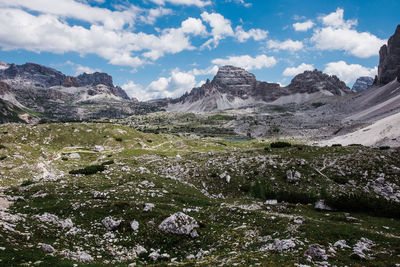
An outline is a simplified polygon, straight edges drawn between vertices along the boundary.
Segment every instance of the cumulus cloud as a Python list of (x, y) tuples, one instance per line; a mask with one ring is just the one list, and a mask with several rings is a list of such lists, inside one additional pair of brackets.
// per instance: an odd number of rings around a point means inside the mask
[(74, 70), (75, 71), (75, 75), (78, 75), (84, 73), (90, 74), (96, 72), (101, 72), (101, 69), (97, 68), (93, 68), (88, 66), (84, 66), (80, 64), (75, 63), (71, 61), (68, 61), (61, 65), (67, 65), (71, 66)]
[(303, 22), (298, 22), (293, 24), (293, 29), (294, 27), (295, 31), (306, 31), (312, 28), (315, 24), (310, 20)]
[(361, 77), (362, 76), (367, 76), (374, 77), (377, 73), (377, 69), (376, 67), (372, 68), (368, 68), (358, 64), (348, 64), (344, 61), (339, 61), (337, 62), (331, 62), (327, 64), (324, 70), (324, 72), (325, 72), (331, 75), (335, 75), (345, 82), (347, 84), (349, 84), (355, 82), (357, 78)]
[(158, 18), (164, 16), (169, 15), (173, 13), (172, 9), (162, 8), (164, 7), (157, 7), (159, 8), (155, 8), (147, 10), (145, 15), (141, 15), (140, 18), (141, 21), (148, 24), (154, 24), (157, 19)]
[(239, 42), (245, 42), (249, 39), (253, 38), (256, 41), (265, 40), (268, 34), (268, 31), (263, 30), (259, 29), (251, 29), (248, 31), (243, 30), (242, 26), (237, 26), (235, 29), (235, 36)]
[(311, 64), (309, 64), (303, 63), (296, 67), (289, 67), (284, 70), (283, 75), (286, 76), (294, 76), (305, 71), (310, 70), (314, 70), (314, 66)]
[(300, 41), (294, 41), (290, 39), (287, 40), (282, 42), (274, 40), (271, 40), (267, 42), (267, 45), (269, 49), (273, 49), (275, 51), (283, 50), (296, 51), (303, 49), (303, 43)]
[(192, 6), (203, 7), (209, 5), (211, 5), (211, 1), (197, 0), (149, 0), (152, 2), (159, 5), (164, 5), (167, 3), (169, 3), (175, 5), (185, 5), (189, 6), (194, 5)]
[(315, 43), (315, 48), (322, 50), (342, 50), (356, 57), (365, 58), (378, 55), (381, 46), (386, 43), (386, 40), (381, 39), (368, 32), (358, 32), (352, 27), (357, 25), (357, 20), (344, 20), (343, 15), (343, 9), (337, 9), (336, 11), (328, 15), (320, 17), (325, 27), (315, 30), (313, 35), (311, 41)]
[(72, 0), (56, 0), (58, 1), (50, 0), (0, 0), (0, 8), (20, 8), (41, 13), (42, 14), (52, 15), (63, 18), (71, 18), (92, 23), (99, 23), (108, 29), (121, 29), (126, 25), (133, 26), (134, 22), (141, 10), (133, 5), (128, 6), (124, 11), (112, 11), (105, 8), (93, 7), (87, 4)]
[(224, 18), (221, 14), (217, 13), (212, 13), (204, 12), (201, 14), (201, 18), (210, 25), (212, 29), (211, 31), (212, 39), (210, 39), (205, 43), (201, 46), (211, 48), (212, 43), (214, 48), (217, 47), (221, 39), (223, 39), (228, 36), (234, 36), (234, 34), (233, 29), (232, 29), (230, 20)]
[(259, 69), (264, 68), (268, 68), (274, 66), (277, 62), (275, 58), (273, 57), (269, 57), (265, 55), (259, 55), (255, 57), (252, 57), (248, 55), (244, 55), (240, 56), (230, 56), (226, 58), (219, 58), (212, 60), (212, 63), (218, 65), (222, 66), (225, 65), (232, 65), (234, 66), (243, 68), (247, 70)]
[(53, 15), (47, 14), (34, 15), (22, 10), (10, 8), (0, 9), (0, 25), (7, 25), (7, 27), (0, 27), (0, 44), (4, 50), (23, 49), (36, 52), (46, 51), (55, 53), (76, 52), (82, 55), (92, 53), (108, 60), (110, 64), (125, 66), (129, 66), (135, 68), (149, 62), (147, 60), (139, 57), (136, 53), (141, 51), (143, 57), (153, 60), (155, 60), (167, 53), (174, 54), (186, 50), (190, 50), (194, 49), (190, 41), (190, 36), (204, 34), (206, 30), (200, 19), (189, 18), (181, 23), (181, 27), (164, 29), (158, 36), (141, 32), (137, 33), (123, 30), (118, 31), (109, 29), (102, 25), (91, 25), (89, 29), (78, 25), (71, 26), (66, 22)]

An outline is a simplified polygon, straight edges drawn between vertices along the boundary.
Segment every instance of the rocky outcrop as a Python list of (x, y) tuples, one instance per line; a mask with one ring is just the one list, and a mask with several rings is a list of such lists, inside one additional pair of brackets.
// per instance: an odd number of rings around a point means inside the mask
[[(276, 83), (272, 83), (257, 81), (255, 76), (243, 69), (232, 66), (223, 66), (218, 71), (212, 81), (208, 80), (201, 87), (195, 88), (176, 99), (169, 100), (169, 104), (168, 109), (178, 111), (209, 111), (221, 109), (235, 108), (252, 105), (259, 103), (270, 103), (275, 101), (284, 96), (290, 96), (284, 101), (291, 102), (299, 102), (307, 100), (311, 94), (318, 93), (325, 95), (343, 95), (351, 92), (344, 82), (340, 81), (336, 76), (331, 76), (316, 70), (312, 71), (307, 71), (294, 77), (290, 85), (286, 87), (282, 87)], [(290, 98), (291, 95), (299, 95), (298, 100)]]
[(114, 87), (113, 82), (112, 76), (108, 75), (109, 74), (96, 72), (91, 74), (84, 73), (76, 77), (79, 82), (81, 86), (95, 86), (99, 84), (101, 84), (105, 85), (109, 87)]
[(366, 89), (370, 87), (374, 82), (374, 78), (370, 77), (359, 77), (354, 84), (351, 90), (355, 92), (358, 92)]
[(400, 68), (400, 23), (396, 29), (395, 33), (389, 39), (387, 45), (383, 45), (380, 49), (379, 54), (380, 59), (379, 60), (378, 72), (377, 83), (381, 85), (387, 84), (395, 79), (399, 72)]
[(49, 88), (54, 86), (73, 87), (94, 87), (101, 84), (109, 88), (109, 91), (113, 94), (124, 99), (130, 99), (126, 93), (121, 87), (113, 85), (113, 80), (111, 76), (105, 73), (96, 72), (91, 74), (84, 73), (76, 77), (68, 76), (65, 75), (59, 71), (39, 64), (31, 63), (20, 65), (1, 63), (0, 66), (0, 79), (15, 87), (33, 88)]
[(350, 91), (346, 84), (342, 81), (335, 75), (331, 76), (322, 72), (317, 70), (311, 71), (306, 71), (302, 73), (295, 76), (292, 80), (288, 87), (291, 93), (307, 93), (309, 94), (317, 92), (324, 91), (329, 92), (334, 95), (343, 95), (349, 93)]
[(3, 95), (10, 92), (10, 86), (6, 83), (0, 81), (0, 95)]

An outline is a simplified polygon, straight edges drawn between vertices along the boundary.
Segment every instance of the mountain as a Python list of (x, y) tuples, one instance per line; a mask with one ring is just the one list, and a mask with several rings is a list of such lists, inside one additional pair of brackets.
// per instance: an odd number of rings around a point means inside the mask
[(223, 66), (218, 71), (212, 81), (207, 80), (205, 84), (200, 87), (192, 89), (190, 93), (186, 93), (179, 98), (171, 100), (167, 109), (173, 111), (194, 112), (198, 112), (236, 108), (264, 103), (284, 104), (293, 102), (297, 103), (301, 103), (320, 96), (344, 95), (351, 92), (344, 82), (340, 81), (337, 77), (328, 75), (317, 70), (305, 72), (296, 76), (288, 86), (282, 87), (276, 83), (272, 83), (257, 81), (254, 75), (241, 68), (230, 66)]
[(120, 118), (139, 113), (140, 114), (158, 110), (158, 107), (145, 103), (139, 103), (132, 101), (123, 89), (118, 86), (114, 86), (112, 77), (105, 73), (101, 73), (97, 72), (90, 74), (85, 73), (75, 77), (65, 75), (59, 71), (45, 66), (33, 63), (28, 63), (21, 65), (9, 64), (1, 62), (0, 67), (0, 98), (22, 109), (40, 113), (46, 118), (52, 120), (82, 120), (94, 118)]
[(392, 81), (397, 77), (399, 77), (400, 67), (400, 23), (396, 29), (394, 34), (389, 38), (387, 45), (383, 45), (380, 49), (379, 54), (380, 57), (378, 69), (377, 83), (383, 85), (388, 83)]
[(371, 77), (359, 77), (354, 84), (351, 90), (355, 92), (358, 92), (366, 89), (372, 85), (374, 81), (375, 80)]

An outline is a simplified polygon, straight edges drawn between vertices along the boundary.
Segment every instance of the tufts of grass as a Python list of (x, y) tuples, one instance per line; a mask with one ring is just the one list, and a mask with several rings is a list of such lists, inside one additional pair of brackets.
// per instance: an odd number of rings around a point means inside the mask
[(291, 143), (284, 141), (275, 141), (277, 142), (272, 142), (270, 145), (271, 148), (280, 148), (291, 147), (292, 145)]

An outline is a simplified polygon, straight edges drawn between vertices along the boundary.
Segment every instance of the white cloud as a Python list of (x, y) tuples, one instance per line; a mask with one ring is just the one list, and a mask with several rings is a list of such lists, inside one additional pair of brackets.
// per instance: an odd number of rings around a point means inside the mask
[(220, 40), (223, 39), (228, 36), (233, 36), (234, 34), (233, 29), (232, 29), (230, 20), (226, 19), (222, 15), (217, 13), (212, 13), (204, 12), (201, 14), (201, 18), (211, 26), (212, 30), (211, 29), (211, 34), (213, 38), (207, 41), (202, 47), (206, 47), (211, 48), (212, 43), (214, 48), (218, 46)]
[(134, 81), (130, 81), (125, 84), (124, 83), (121, 87), (130, 97), (134, 97), (141, 101), (148, 100), (152, 98), (150, 94), (140, 85), (133, 82)]
[(172, 9), (162, 8), (164, 7), (157, 7), (159, 8), (155, 8), (147, 10), (146, 14), (140, 16), (140, 20), (145, 23), (153, 25), (157, 19), (158, 18), (163, 16), (172, 14), (173, 13)]
[(135, 33), (125, 30), (113, 30), (101, 25), (91, 25), (90, 28), (74, 25), (70, 25), (65, 21), (60, 19), (54, 15), (45, 14), (33, 15), (25, 11), (16, 9), (4, 8), (0, 10), (0, 44), (4, 50), (26, 49), (30, 51), (39, 52), (43, 51), (57, 53), (76, 52), (82, 55), (93, 53), (108, 60), (110, 64), (125, 66), (129, 66), (135, 68), (149, 62), (134, 53), (141, 52), (145, 58), (155, 60), (167, 53), (174, 54), (186, 50), (190, 50), (194, 49), (190, 42), (190, 35), (196, 35), (205, 34), (206, 30), (200, 19), (189, 18), (181, 23), (181, 27), (165, 29), (158, 36), (141, 32)]
[(27, 9), (31, 11), (35, 11), (44, 14), (51, 15), (63, 18), (72, 18), (93, 23), (99, 23), (108, 29), (122, 29), (127, 23), (132, 27), (138, 14), (141, 10), (133, 5), (131, 5), (122, 11), (113, 11), (103, 8), (95, 7), (73, 0), (56, 0), (58, 1), (50, 0), (0, 0), (0, 8), (8, 8), (10, 7)]
[(188, 72), (189, 73), (195, 76), (204, 75), (215, 75), (218, 71), (219, 67), (215, 65), (204, 69), (198, 69), (194, 68), (194, 69)]
[(337, 8), (337, 10), (325, 16), (321, 16), (320, 19), (321, 19), (323, 24), (329, 27), (340, 28), (352, 28), (350, 27), (355, 26), (358, 24), (357, 20), (344, 20), (344, 10), (340, 8)]
[(243, 0), (225, 0), (225, 2), (234, 2), (238, 4), (243, 5), (245, 7), (251, 7), (252, 5), (251, 3), (247, 3)]
[(325, 72), (331, 75), (335, 75), (337, 76), (347, 84), (349, 84), (356, 81), (356, 79), (362, 76), (367, 76), (374, 77), (377, 73), (377, 69), (376, 67), (372, 68), (368, 68), (360, 65), (358, 64), (347, 64), (347, 63), (343, 61), (339, 61), (337, 62), (331, 62), (327, 64), (326, 63), (326, 67), (324, 71)]
[(247, 32), (243, 30), (242, 26), (237, 26), (235, 29), (235, 36), (238, 40), (240, 42), (245, 42), (249, 39), (252, 38), (256, 41), (265, 40), (268, 34), (268, 31), (263, 30), (259, 29), (251, 29)]
[(273, 40), (268, 41), (267, 46), (268, 44), (268, 48), (272, 49), (275, 51), (283, 50), (296, 51), (303, 49), (303, 43), (300, 41), (294, 41), (290, 39), (287, 40), (282, 42)]
[(305, 71), (310, 70), (314, 70), (314, 66), (311, 64), (309, 64), (303, 63), (296, 67), (289, 67), (284, 70), (283, 75), (286, 76), (294, 76)]
[(193, 5), (199, 7), (203, 7), (209, 5), (211, 5), (211, 1), (195, 0), (149, 0), (159, 5), (165, 5), (168, 1), (168, 3), (176, 5), (185, 5), (189, 6)]
[(358, 32), (354, 29), (351, 28), (357, 24), (357, 20), (349, 20), (345, 21), (343, 18), (343, 9), (337, 9), (336, 11), (326, 16), (320, 18), (326, 27), (315, 30), (313, 35), (311, 41), (315, 43), (315, 48), (322, 50), (342, 50), (356, 57), (365, 58), (377, 55), (381, 46), (387, 42), (368, 32)]
[(315, 24), (310, 20), (303, 22), (298, 22), (293, 24), (293, 29), (294, 27), (295, 31), (306, 31), (312, 28)]
[(225, 65), (232, 65), (234, 66), (243, 68), (247, 70), (266, 68), (274, 66), (277, 62), (275, 58), (273, 57), (269, 57), (265, 55), (259, 55), (255, 57), (252, 57), (248, 55), (243, 55), (241, 56), (230, 56), (224, 59), (223, 58), (219, 58), (212, 60), (212, 63), (215, 64), (222, 66)]
[(80, 64), (75, 63), (70, 61), (68, 61), (61, 65), (68, 65), (72, 67), (74, 69), (75, 73), (76, 76), (80, 74), (85, 73), (90, 74), (96, 72), (101, 72), (101, 69), (97, 68), (92, 68), (88, 66), (84, 66)]

